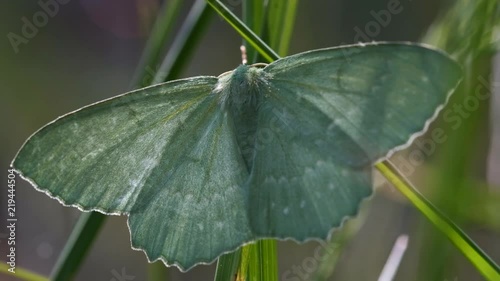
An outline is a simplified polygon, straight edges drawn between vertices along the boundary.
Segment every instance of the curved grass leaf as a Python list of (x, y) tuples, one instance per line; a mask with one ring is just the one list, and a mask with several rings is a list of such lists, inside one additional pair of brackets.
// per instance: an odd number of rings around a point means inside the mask
[(281, 56), (285, 56), (288, 52), (289, 43), (292, 35), (296, 11), (299, 0), (289, 0), (285, 1), (281, 0), (269, 0), (269, 10), (267, 14), (269, 39), (270, 46)]

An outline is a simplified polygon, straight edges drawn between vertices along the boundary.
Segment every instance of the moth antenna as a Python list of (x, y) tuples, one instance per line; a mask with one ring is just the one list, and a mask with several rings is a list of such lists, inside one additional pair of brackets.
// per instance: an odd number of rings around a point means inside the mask
[(246, 48), (243, 44), (242, 46), (241, 44), (240, 49), (242, 57), (242, 64), (246, 65), (247, 63), (247, 57)]

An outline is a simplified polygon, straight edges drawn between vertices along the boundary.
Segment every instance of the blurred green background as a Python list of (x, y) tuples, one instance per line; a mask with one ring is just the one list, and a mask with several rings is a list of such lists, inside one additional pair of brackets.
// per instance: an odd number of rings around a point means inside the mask
[[(25, 42), (14, 48), (9, 39), (10, 32), (21, 35), (25, 17), (32, 22), (35, 14), (43, 10), (37, 1), (1, 1), (0, 81), (2, 130), (0, 148), (2, 186), (6, 186), (8, 166), (25, 139), (42, 126), (59, 116), (80, 107), (127, 91), (146, 40), (162, 1), (156, 0), (117, 0), (101, 1), (68, 0)], [(464, 123), (475, 118), (470, 133), (459, 137), (470, 140), (466, 145), (472, 148), (474, 157), (460, 157), (466, 148), (451, 144), (455, 129), (448, 123), (435, 123), (432, 128), (441, 128), (451, 141), (435, 143), (431, 153), (416, 145), (394, 156), (393, 160), (421, 191), (447, 213), (496, 261), (500, 261), (500, 138), (500, 84), (499, 59), (490, 54), (487, 64), (493, 74), (481, 76), (490, 84), (491, 97), (481, 103), (479, 112), (463, 118)], [(397, 237), (401, 234), (409, 234), (409, 245), (395, 280), (483, 280), (470, 263), (400, 195), (381, 178), (376, 178), (376, 196), (364, 203), (361, 215), (349, 222), (349, 233), (332, 248), (341, 255), (330, 280), (377, 280)], [(398, 1), (401, 9), (386, 22), (377, 21), (377, 14), (395, 0), (351, 0), (319, 1), (300, 1), (289, 53), (364, 41), (420, 41), (430, 25), (448, 10), (453, 1)], [(17, 186), (17, 266), (48, 276), (80, 213), (77, 209), (64, 207), (19, 179)], [(131, 250), (125, 217), (108, 217), (96, 242), (77, 276), (77, 280), (111, 280), (124, 271), (136, 280), (146, 280), (147, 262), (144, 253)], [(240, 51), (241, 39), (220, 17), (214, 16), (182, 77), (201, 75), (216, 75), (236, 67), (241, 61)], [(320, 271), (319, 261), (311, 261), (319, 244), (313, 241), (300, 246), (293, 242), (278, 242), (280, 280), (310, 280)], [(188, 273), (181, 273), (174, 267), (169, 272), (171, 280), (212, 280), (215, 265), (197, 267)], [(5, 237), (6, 188), (2, 188), (0, 196), (0, 260), (6, 259), (7, 250)], [(442, 157), (452, 161), (467, 158), (468, 171), (447, 170)], [(440, 185), (445, 171), (448, 178), (458, 178), (465, 187)], [(226, 5), (239, 15), (242, 0), (226, 0)], [(179, 26), (193, 1), (185, 1), (179, 19)], [(447, 33), (463, 32), (453, 26)], [(0, 280), (17, 280), (1, 274)], [(419, 138), (421, 144), (431, 136)]]

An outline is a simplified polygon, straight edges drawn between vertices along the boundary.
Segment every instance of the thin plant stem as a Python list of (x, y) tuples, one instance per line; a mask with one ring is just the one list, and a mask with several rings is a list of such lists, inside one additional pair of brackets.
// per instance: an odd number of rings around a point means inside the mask
[(197, 0), (193, 5), (186, 19), (180, 29), (161, 65), (153, 81), (153, 84), (167, 81), (179, 78), (179, 75), (188, 60), (192, 54), (198, 41), (199, 41), (214, 13), (208, 6), (204, 0)]
[(52, 271), (50, 280), (59, 281), (72, 280), (76, 274), (80, 265), (86, 256), (99, 231), (105, 220), (106, 216), (97, 212), (88, 212), (81, 214), (75, 226)]
[(164, 3), (161, 12), (156, 21), (151, 32), (136, 70), (136, 74), (132, 82), (131, 88), (142, 88), (151, 85), (152, 81), (154, 77), (158, 62), (161, 60), (164, 47), (166, 43), (172, 34), (173, 29), (181, 7), (184, 1), (180, 0), (171, 0)]
[(206, 0), (218, 14), (222, 17), (252, 46), (269, 62), (279, 59), (279, 55), (271, 48), (260, 38), (253, 32), (222, 3), (217, 0)]
[(405, 196), (426, 218), (450, 240), (478, 270), (488, 280), (500, 280), (500, 268), (473, 240), (459, 227), (453, 222), (428, 200), (406, 180), (404, 176), (389, 162), (376, 163), (375, 168)]
[(214, 281), (222, 281), (233, 280), (237, 274), (238, 268), (240, 264), (241, 253), (242, 249), (241, 248), (233, 252), (219, 257), (217, 264), (216, 270), (215, 277)]
[(257, 246), (259, 250), (259, 255), (261, 267), (261, 280), (266, 281), (278, 281), (278, 277), (277, 252), (277, 244), (276, 240), (272, 239), (265, 239), (257, 241)]

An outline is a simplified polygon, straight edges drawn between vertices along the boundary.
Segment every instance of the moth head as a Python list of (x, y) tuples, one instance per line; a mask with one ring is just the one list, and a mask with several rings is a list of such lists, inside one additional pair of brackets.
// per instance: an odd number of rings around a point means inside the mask
[(228, 98), (231, 105), (237, 109), (242, 109), (245, 107), (257, 107), (263, 95), (266, 82), (266, 77), (265, 73), (261, 68), (245, 65), (239, 65), (232, 73), (228, 83)]

